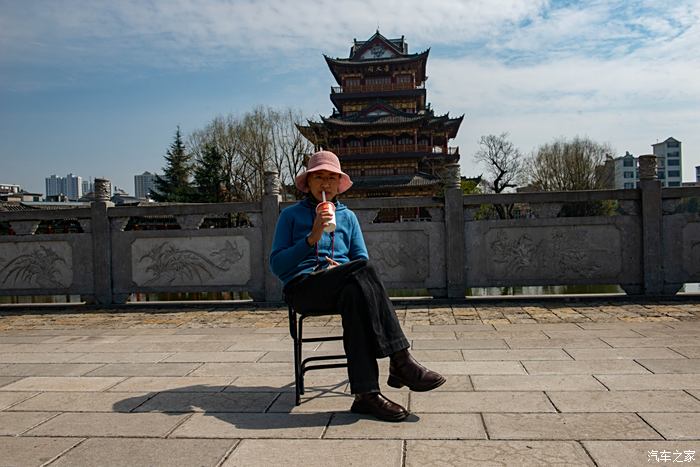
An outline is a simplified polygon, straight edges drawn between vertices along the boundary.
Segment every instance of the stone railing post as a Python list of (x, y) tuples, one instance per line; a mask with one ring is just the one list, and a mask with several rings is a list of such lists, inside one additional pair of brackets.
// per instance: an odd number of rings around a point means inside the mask
[(445, 188), (445, 220), (446, 250), (445, 254), (446, 262), (447, 292), (448, 298), (464, 298), (466, 291), (466, 285), (464, 279), (464, 250), (465, 246), (464, 231), (464, 218), (463, 195), (460, 184), (460, 165), (455, 163), (445, 165), (447, 172)]
[(96, 178), (94, 184), (95, 201), (91, 202), (91, 220), (93, 255), (93, 282), (95, 303), (103, 305), (108, 305), (112, 303), (112, 280), (111, 249), (111, 228), (107, 210), (115, 205), (110, 201), (111, 185), (108, 179)]
[(641, 197), (643, 261), (644, 289), (644, 295), (657, 295), (663, 293), (662, 254), (662, 210), (661, 183), (657, 178), (656, 159), (655, 155), (640, 155), (639, 160), (639, 166)]
[(265, 192), (262, 201), (262, 208), (263, 250), (264, 252), (263, 265), (265, 273), (265, 301), (272, 302), (277, 302), (282, 300), (282, 296), (281, 285), (277, 277), (273, 275), (269, 269), (268, 262), (278, 218), (279, 218), (281, 197), (280, 194), (280, 183), (278, 171), (271, 170), (265, 172), (264, 186)]

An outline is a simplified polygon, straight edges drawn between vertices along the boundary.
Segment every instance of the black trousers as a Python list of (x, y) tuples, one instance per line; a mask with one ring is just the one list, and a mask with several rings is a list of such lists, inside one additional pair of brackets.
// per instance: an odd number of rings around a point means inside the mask
[(306, 314), (326, 314), (334, 310), (341, 315), (342, 320), (344, 349), (348, 359), (348, 375), (352, 394), (379, 391), (377, 358), (383, 358), (410, 346), (402, 330), (394, 309), (384, 287), (373, 266), (367, 260), (355, 260), (333, 268), (316, 271), (308, 275), (293, 279), (284, 289), (287, 302), (297, 310)]

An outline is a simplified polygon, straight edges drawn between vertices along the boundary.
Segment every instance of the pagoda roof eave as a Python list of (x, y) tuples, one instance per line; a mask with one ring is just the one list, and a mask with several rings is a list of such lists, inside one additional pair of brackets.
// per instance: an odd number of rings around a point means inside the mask
[(323, 55), (330, 70), (339, 85), (342, 85), (342, 81), (337, 72), (336, 67), (341, 66), (362, 67), (370, 64), (374, 65), (393, 64), (402, 63), (421, 62), (421, 73), (424, 78), (426, 75), (426, 62), (431, 48), (427, 48), (424, 52), (397, 57), (373, 59), (359, 60), (336, 58), (332, 58), (324, 54)]

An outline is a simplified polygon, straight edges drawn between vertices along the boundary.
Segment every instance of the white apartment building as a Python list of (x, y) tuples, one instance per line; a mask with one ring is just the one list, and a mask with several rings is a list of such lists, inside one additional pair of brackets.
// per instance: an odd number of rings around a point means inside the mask
[(156, 188), (155, 182), (157, 175), (147, 171), (139, 175), (135, 175), (134, 178), (135, 191), (134, 192), (136, 198), (145, 199), (149, 197), (149, 193)]
[(680, 187), (682, 183), (682, 148), (681, 142), (672, 137), (668, 137), (665, 141), (658, 143), (652, 145), (653, 153), (657, 158), (657, 163), (658, 177), (661, 182), (663, 187)]
[(53, 175), (45, 178), (46, 193), (46, 197), (57, 196), (63, 194), (71, 201), (76, 201), (83, 196), (82, 176), (74, 176), (71, 172), (65, 177), (60, 177)]
[(629, 189), (636, 188), (639, 182), (638, 163), (638, 159), (628, 152), (624, 156), (609, 160), (606, 164), (612, 164), (613, 181), (613, 189)]

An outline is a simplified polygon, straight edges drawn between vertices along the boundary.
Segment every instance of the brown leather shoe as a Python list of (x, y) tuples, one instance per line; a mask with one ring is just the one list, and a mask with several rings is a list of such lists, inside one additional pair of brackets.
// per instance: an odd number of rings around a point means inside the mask
[(443, 376), (424, 367), (415, 360), (407, 350), (402, 350), (391, 355), (390, 362), (389, 376), (387, 382), (389, 386), (396, 388), (407, 386), (410, 390), (420, 392), (429, 391), (442, 385), (446, 380)]
[(365, 414), (369, 414), (381, 420), (385, 421), (396, 422), (404, 420), (409, 414), (405, 408), (398, 404), (388, 399), (378, 392), (357, 394), (350, 410), (354, 413)]

